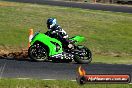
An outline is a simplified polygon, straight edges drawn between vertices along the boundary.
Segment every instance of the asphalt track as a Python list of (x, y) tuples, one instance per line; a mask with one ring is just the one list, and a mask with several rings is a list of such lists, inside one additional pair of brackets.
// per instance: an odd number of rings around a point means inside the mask
[(73, 7), (85, 9), (99, 10), (108, 11), (119, 12), (132, 13), (132, 7), (122, 6), (107, 5), (97, 4), (82, 3), (70, 2), (57, 1), (51, 0), (6, 0), (4, 1), (8, 1), (23, 2), (30, 3), (43, 4), (57, 6), (58, 6)]
[[(26, 78), (43, 79), (50, 79), (67, 80), (75, 80), (77, 75), (77, 70), (80, 65), (81, 64), (71, 63), (62, 63), (44, 62), (33, 62), (26, 60), (21, 60), (23, 61), (18, 60), (0, 59), (0, 78)], [(85, 64), (82, 65), (82, 66), (85, 70), (87, 74), (128, 74), (132, 75), (132, 65), (128, 65), (118, 64), (120, 65), (114, 64), (104, 64), (100, 63), (100, 64), (95, 63), (87, 65)]]

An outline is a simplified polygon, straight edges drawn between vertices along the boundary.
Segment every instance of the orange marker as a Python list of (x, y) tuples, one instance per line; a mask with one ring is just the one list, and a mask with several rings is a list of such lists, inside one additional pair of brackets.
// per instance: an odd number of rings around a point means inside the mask
[(33, 29), (29, 29), (29, 37), (28, 48), (30, 47), (30, 43), (32, 38), (33, 38)]
[(94, 0), (94, 3), (96, 3), (96, 0)]

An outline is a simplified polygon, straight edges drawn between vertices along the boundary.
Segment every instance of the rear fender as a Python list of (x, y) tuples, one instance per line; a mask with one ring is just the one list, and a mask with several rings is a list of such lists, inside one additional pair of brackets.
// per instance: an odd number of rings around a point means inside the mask
[(86, 39), (82, 36), (75, 36), (71, 38), (70, 39), (70, 40), (75, 41), (77, 42), (75, 42), (76, 44), (81, 42), (85, 40)]

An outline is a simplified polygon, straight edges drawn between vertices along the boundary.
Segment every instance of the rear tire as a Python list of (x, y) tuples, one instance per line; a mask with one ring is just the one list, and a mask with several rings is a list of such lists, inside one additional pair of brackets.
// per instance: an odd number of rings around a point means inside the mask
[(128, 5), (132, 5), (132, 1), (128, 1), (128, 3), (127, 1)]
[(36, 43), (35, 43), (29, 47), (28, 52), (28, 54), (31, 59), (32, 60), (37, 61), (41, 62), (39, 61), (43, 62), (41, 61), (46, 61), (48, 57), (48, 53), (46, 47), (42, 44), (38, 42)]
[[(87, 47), (83, 46), (78, 46), (78, 49), (79, 51), (84, 50), (85, 51), (85, 55), (83, 55), (83, 56), (78, 54), (74, 55), (74, 58), (75, 62), (79, 63), (80, 64), (87, 64), (91, 62), (92, 60), (92, 53), (91, 52)], [(85, 59), (84, 60), (84, 58), (85, 58)]]

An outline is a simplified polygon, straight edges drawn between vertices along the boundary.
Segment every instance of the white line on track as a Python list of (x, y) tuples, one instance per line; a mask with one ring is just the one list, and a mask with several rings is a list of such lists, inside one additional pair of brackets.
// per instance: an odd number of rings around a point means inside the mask
[[(31, 78), (15, 78), (17, 79), (24, 80), (29, 79), (33, 79)], [(58, 80), (56, 79), (39, 79), (42, 80)], [(77, 81), (75, 80), (68, 80), (71, 81)]]
[(77, 81), (75, 80), (69, 80), (72, 81)]
[(6, 62), (3, 66), (3, 68), (1, 65), (0, 74), (0, 80), (2, 77), (3, 73), (6, 66)]
[[(2, 65), (0, 68), (0, 74), (2, 70)], [(0, 78), (1, 80), (1, 76)]]
[(58, 80), (56, 79), (41, 79), (44, 80)]
[(15, 78), (18, 79), (25, 80), (30, 79), (32, 78)]
[[(44, 80), (58, 80), (56, 79), (41, 79)], [(71, 81), (77, 81), (75, 80), (68, 80)]]

